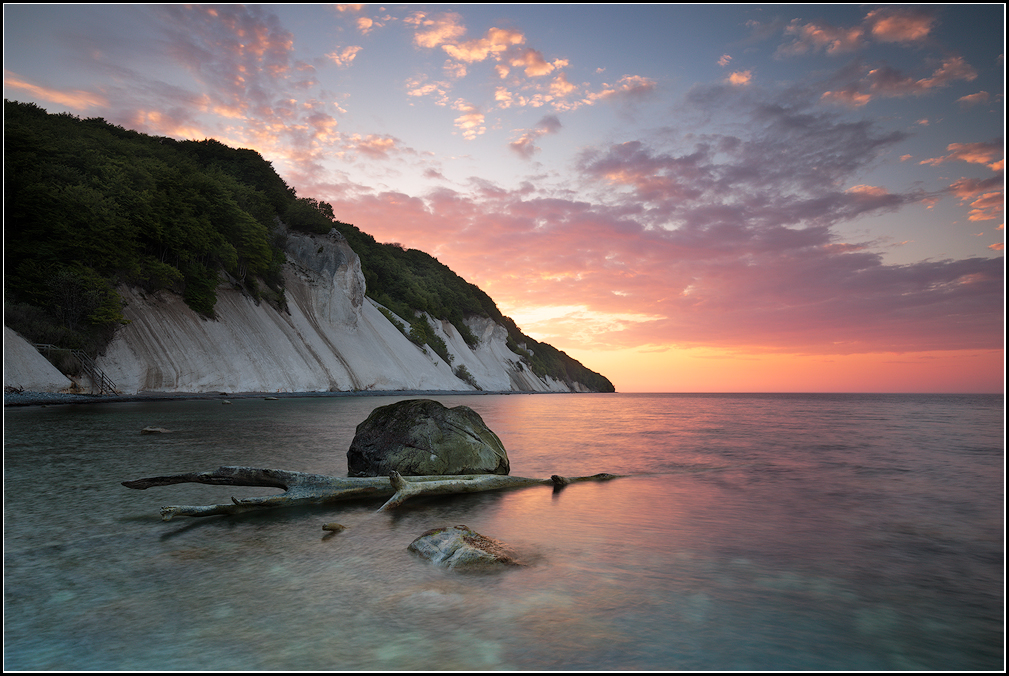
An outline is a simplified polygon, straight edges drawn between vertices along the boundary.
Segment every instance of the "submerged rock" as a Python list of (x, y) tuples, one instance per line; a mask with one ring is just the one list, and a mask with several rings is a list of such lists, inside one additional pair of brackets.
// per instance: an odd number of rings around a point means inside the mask
[(499, 438), (485, 424), (479, 414), (464, 405), (449, 409), (437, 401), (425, 399), (403, 401), (377, 408), (356, 428), (356, 435), (347, 453), (349, 477), (382, 476), (396, 471), (405, 476), (484, 474), (508, 475), (510, 468), (507, 453)]
[(435, 564), (451, 569), (481, 570), (500, 566), (523, 565), (508, 548), (505, 544), (476, 532), (464, 525), (433, 529), (426, 532), (413, 541), (407, 548)]

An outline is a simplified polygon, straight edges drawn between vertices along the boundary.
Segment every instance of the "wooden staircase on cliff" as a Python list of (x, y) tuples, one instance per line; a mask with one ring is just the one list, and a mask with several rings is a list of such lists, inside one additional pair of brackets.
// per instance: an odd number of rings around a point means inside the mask
[(65, 353), (78, 362), (81, 371), (91, 380), (92, 389), (97, 389), (99, 394), (113, 394), (117, 392), (115, 384), (96, 364), (93, 359), (83, 351), (66, 348), (61, 348), (51, 344), (32, 343), (33, 347), (46, 356), (49, 361), (53, 362), (52, 353)]

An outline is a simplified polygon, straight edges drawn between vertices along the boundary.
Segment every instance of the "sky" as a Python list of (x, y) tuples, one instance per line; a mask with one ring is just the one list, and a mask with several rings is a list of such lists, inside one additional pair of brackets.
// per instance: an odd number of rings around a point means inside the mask
[(620, 392), (1004, 392), (1004, 249), (1005, 9), (1000, 5), (300, 5), (4, 5), (4, 97), (161, 136), (219, 141), (260, 152), (299, 195), (330, 202), (337, 216), (382, 241), (423, 250), (487, 292), (528, 335), (561, 349), (609, 378)]

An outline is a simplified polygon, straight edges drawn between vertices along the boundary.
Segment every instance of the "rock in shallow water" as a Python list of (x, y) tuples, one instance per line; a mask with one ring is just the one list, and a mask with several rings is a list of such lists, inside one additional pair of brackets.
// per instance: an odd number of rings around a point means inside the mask
[(353, 477), (389, 475), (394, 470), (405, 476), (482, 474), (508, 474), (510, 469), (507, 453), (499, 438), (490, 430), (476, 412), (464, 405), (449, 409), (435, 400), (414, 399), (376, 408), (356, 429), (356, 435), (348, 451), (348, 475)]
[(480, 534), (463, 525), (433, 529), (426, 532), (411, 543), (408, 549), (436, 564), (450, 569), (479, 570), (492, 569), (499, 566), (523, 565), (503, 543)]
[(149, 426), (141, 429), (141, 434), (161, 434), (170, 433), (171, 431), (167, 429), (159, 427), (153, 426)]

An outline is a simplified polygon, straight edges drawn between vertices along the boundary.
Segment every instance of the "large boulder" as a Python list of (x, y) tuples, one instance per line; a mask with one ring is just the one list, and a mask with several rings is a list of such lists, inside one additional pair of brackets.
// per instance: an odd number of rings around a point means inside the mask
[(476, 532), (464, 525), (450, 527), (438, 528), (427, 531), (409, 545), (408, 549), (437, 565), (451, 569), (474, 570), (482, 570), (511, 565), (523, 565), (505, 544)]
[(509, 474), (510, 466), (506, 451), (499, 438), (486, 425), (476, 412), (465, 406), (449, 408), (434, 400), (418, 399), (403, 401), (377, 408), (356, 429), (356, 435), (347, 453), (349, 477), (384, 476), (395, 470), (404, 476), (483, 474)]

